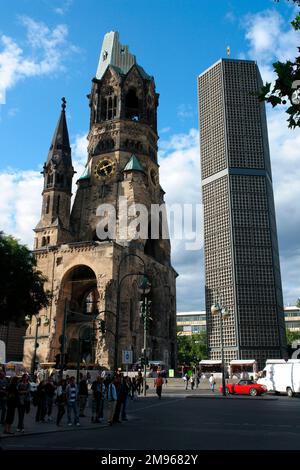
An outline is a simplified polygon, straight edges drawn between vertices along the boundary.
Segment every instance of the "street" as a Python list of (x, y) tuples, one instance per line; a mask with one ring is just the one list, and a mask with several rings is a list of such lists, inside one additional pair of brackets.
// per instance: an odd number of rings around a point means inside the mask
[(225, 450), (265, 450), (300, 449), (300, 398), (293, 398), (268, 396), (252, 398), (248, 397), (235, 397), (223, 398), (218, 393), (214, 396), (196, 394), (192, 396), (168, 393), (160, 400), (155, 396), (141, 397), (136, 401), (130, 401), (128, 409), (128, 421), (110, 427), (105, 424), (100, 427), (86, 429), (80, 428), (65, 428), (61, 431), (40, 434), (9, 437), (1, 440), (1, 447), (8, 450), (21, 449), (33, 450), (50, 449), (129, 450), (180, 450), (185, 449), (210, 450), (214, 449)]

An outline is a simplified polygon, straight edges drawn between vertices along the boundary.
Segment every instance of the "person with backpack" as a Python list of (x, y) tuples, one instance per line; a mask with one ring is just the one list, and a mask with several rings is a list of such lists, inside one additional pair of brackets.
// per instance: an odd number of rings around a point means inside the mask
[(67, 386), (66, 382), (63, 378), (58, 384), (58, 386), (56, 392), (57, 415), (56, 421), (56, 425), (59, 426), (61, 425), (60, 422), (65, 413), (65, 408), (67, 400), (66, 388)]
[(72, 412), (73, 410), (74, 418), (74, 423), (76, 426), (80, 426), (79, 420), (79, 416), (77, 404), (78, 392), (78, 388), (75, 382), (75, 378), (73, 375), (71, 378), (70, 376), (70, 381), (66, 389), (67, 403), (68, 425), (71, 426), (72, 424)]
[(162, 390), (163, 382), (163, 378), (161, 376), (160, 372), (157, 372), (157, 377), (154, 382), (155, 388), (156, 386), (156, 392), (158, 396), (159, 399), (161, 399)]

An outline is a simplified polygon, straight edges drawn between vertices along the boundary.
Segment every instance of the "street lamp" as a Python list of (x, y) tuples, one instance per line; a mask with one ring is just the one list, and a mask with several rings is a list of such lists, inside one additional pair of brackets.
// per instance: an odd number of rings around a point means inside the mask
[[(128, 253), (122, 257), (119, 263), (118, 269), (117, 286), (117, 297), (116, 316), (115, 337), (115, 341), (114, 364), (114, 370), (116, 371), (118, 367), (118, 357), (119, 349), (118, 351), (119, 329), (120, 310), (121, 298), (121, 287), (123, 282), (127, 277), (136, 275), (140, 275), (145, 276), (145, 261), (138, 255), (134, 253)], [(121, 267), (124, 261), (131, 256), (137, 258), (143, 265), (143, 272), (129, 273), (124, 276), (120, 280)]]
[[(37, 348), (39, 347), (38, 340), (38, 330), (41, 325), (41, 318), (36, 314), (32, 315), (35, 317), (36, 323), (35, 334), (34, 347), (32, 360), (31, 367), (31, 375), (33, 378), (35, 372), (36, 364)], [(47, 316), (45, 316), (43, 323), (45, 326), (49, 325), (49, 320)], [(30, 315), (26, 315), (25, 320), (26, 322), (30, 322), (32, 317)]]
[(220, 323), (220, 334), (221, 352), (221, 356), (222, 378), (222, 392), (223, 396), (226, 396), (225, 372), (224, 355), (223, 333), (223, 321), (224, 319), (229, 317), (230, 313), (227, 308), (222, 307), (219, 303), (216, 303), (211, 306), (211, 312), (213, 316), (219, 315)]
[(151, 285), (148, 276), (144, 275), (141, 282), (139, 286), (139, 290), (141, 291), (143, 296), (142, 301), (142, 309), (141, 316), (143, 320), (143, 326), (144, 336), (143, 345), (144, 367), (144, 373), (143, 382), (144, 380), (143, 389), (143, 395), (146, 396), (146, 377), (147, 355), (147, 337), (148, 323), (151, 318), (149, 315), (149, 312), (151, 303), (148, 299), (147, 295), (151, 289)]

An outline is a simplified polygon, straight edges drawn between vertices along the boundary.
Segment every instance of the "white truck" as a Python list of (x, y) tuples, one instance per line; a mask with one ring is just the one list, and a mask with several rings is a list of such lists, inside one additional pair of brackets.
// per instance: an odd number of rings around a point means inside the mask
[(289, 359), (287, 362), (283, 359), (275, 359), (273, 360), (267, 360), (265, 368), (263, 370), (263, 376), (258, 381), (258, 383), (265, 386), (268, 391), (272, 391), (276, 393), (286, 393), (289, 397), (293, 397), (296, 393), (300, 393), (300, 359)]

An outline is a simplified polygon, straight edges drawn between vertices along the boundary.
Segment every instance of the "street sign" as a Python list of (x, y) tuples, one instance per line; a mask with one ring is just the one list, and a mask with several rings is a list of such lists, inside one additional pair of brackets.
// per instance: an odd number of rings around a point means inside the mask
[(133, 355), (131, 350), (123, 350), (122, 353), (122, 363), (125, 364), (132, 364), (133, 362)]

